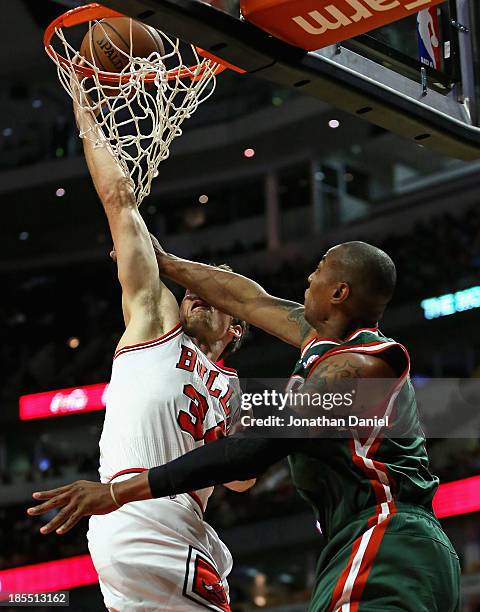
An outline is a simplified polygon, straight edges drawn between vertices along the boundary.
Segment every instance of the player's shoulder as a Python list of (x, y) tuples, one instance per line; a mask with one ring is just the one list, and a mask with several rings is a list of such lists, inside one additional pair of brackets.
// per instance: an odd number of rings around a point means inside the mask
[(216, 363), (210, 362), (216, 367), (219, 372), (228, 377), (238, 382), (238, 373), (236, 369), (229, 367), (225, 366), (222, 361), (221, 363), (215, 362)]
[(362, 328), (351, 334), (337, 350), (331, 352), (335, 354), (350, 353), (358, 353), (366, 356), (370, 356), (372, 362), (377, 358), (383, 360), (392, 367), (394, 371), (403, 376), (409, 372), (410, 366), (410, 357), (408, 351), (405, 346), (396, 340), (387, 336), (377, 327), (371, 328)]
[(309, 341), (304, 347), (293, 374), (308, 378), (322, 361), (331, 363), (348, 355), (352, 357), (357, 354), (359, 361), (368, 361), (374, 364), (377, 359), (365, 359), (368, 357), (381, 359), (393, 364), (395, 371), (403, 372), (409, 368), (410, 358), (405, 347), (393, 339), (386, 336), (376, 327), (366, 327), (355, 330), (342, 340), (317, 336)]
[(164, 347), (170, 345), (175, 341), (179, 342), (184, 332), (183, 331), (180, 323), (178, 323), (166, 332), (155, 338), (139, 341), (133, 336), (129, 336), (125, 333), (120, 342), (114, 355), (114, 360), (123, 355), (143, 355), (158, 347)]

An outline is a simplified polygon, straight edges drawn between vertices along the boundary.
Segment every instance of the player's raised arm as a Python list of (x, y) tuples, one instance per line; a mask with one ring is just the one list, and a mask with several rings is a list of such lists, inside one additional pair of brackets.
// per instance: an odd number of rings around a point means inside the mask
[(290, 344), (300, 347), (309, 336), (313, 336), (315, 332), (305, 319), (304, 308), (301, 304), (269, 295), (259, 284), (244, 276), (215, 267), (178, 258), (163, 251), (156, 239), (152, 237), (159, 267), (161, 273), (187, 288), (220, 310), (256, 326)]
[[(90, 109), (83, 92), (76, 88), (77, 101), (73, 103), (75, 115), (81, 136), (88, 133), (89, 137), (83, 139), (83, 146), (88, 167), (95, 187), (106, 213), (115, 248), (119, 279), (122, 287), (124, 312), (129, 313), (125, 322), (134, 327), (134, 342), (146, 340), (159, 335), (172, 327), (178, 322), (178, 307), (175, 299), (159, 278), (157, 262), (147, 228), (138, 210), (131, 181), (112, 154), (102, 131), (95, 121), (94, 111)], [(97, 142), (91, 141), (92, 136)]]

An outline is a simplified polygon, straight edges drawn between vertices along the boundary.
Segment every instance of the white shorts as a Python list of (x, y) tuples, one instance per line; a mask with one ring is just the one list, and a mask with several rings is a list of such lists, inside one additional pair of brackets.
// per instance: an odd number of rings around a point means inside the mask
[(219, 612), (230, 611), (227, 577), (232, 567), (232, 558), (229, 551), (212, 528), (193, 511), (193, 503), (188, 501), (188, 496), (181, 495), (172, 500), (164, 498), (130, 503), (107, 515), (91, 517), (87, 537), (92, 560), (99, 575), (99, 581), (106, 608), (120, 612), (159, 611), (198, 612), (205, 608)]

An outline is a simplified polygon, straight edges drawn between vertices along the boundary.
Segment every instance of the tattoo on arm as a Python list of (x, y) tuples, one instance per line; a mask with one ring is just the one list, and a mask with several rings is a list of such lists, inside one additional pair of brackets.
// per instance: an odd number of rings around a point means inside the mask
[(282, 303), (278, 306), (288, 313), (287, 320), (290, 322), (296, 323), (299, 329), (302, 345), (308, 334), (312, 332), (312, 328), (305, 318), (304, 313), (304, 306), (302, 306), (286, 300), (282, 300)]
[[(385, 408), (385, 401), (390, 397), (393, 390), (398, 382), (398, 378), (391, 366), (382, 359), (374, 356), (357, 354), (343, 355), (339, 354), (330, 357), (316, 367), (300, 390), (300, 394), (306, 393), (311, 396), (324, 396), (329, 393), (333, 405), (329, 410), (329, 415), (343, 417), (352, 414), (360, 416), (367, 413), (371, 415)], [(307, 407), (302, 407), (299, 412), (304, 416), (318, 416), (318, 402), (309, 401)], [(340, 395), (352, 401), (346, 402), (333, 400)], [(384, 412), (379, 412), (377, 416), (382, 417)]]
[(340, 382), (346, 379), (353, 379), (365, 376), (364, 368), (346, 358), (344, 362), (340, 363), (328, 363), (328, 359), (323, 365), (321, 365), (313, 372), (311, 380), (315, 382), (315, 387), (319, 387), (326, 388), (333, 387)]
[[(355, 394), (357, 391), (357, 380), (367, 376), (366, 368), (353, 362), (350, 357), (346, 357), (344, 361), (329, 363), (327, 359), (324, 364), (319, 365), (313, 372), (311, 376), (300, 390), (300, 393), (308, 393), (309, 395), (340, 394)], [(318, 407), (308, 401), (307, 406), (300, 405), (300, 410), (296, 407), (296, 411), (301, 413), (301, 416), (316, 416), (318, 413)], [(335, 408), (330, 414), (333, 416), (337, 415), (342, 416), (342, 410)]]

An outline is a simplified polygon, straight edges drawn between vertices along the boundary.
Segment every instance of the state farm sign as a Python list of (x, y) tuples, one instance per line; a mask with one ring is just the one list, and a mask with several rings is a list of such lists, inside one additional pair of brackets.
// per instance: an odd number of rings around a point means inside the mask
[(284, 41), (307, 50), (316, 50), (346, 40), (401, 19), (409, 15), (442, 3), (446, 0), (278, 0), (274, 2), (270, 0), (242, 0), (241, 5), (243, 15), (248, 21)]
[(98, 384), (64, 389), (21, 396), (19, 400), (19, 415), (21, 420), (27, 420), (59, 416), (70, 414), (100, 410), (104, 409), (106, 404), (106, 393), (109, 385), (103, 382)]

